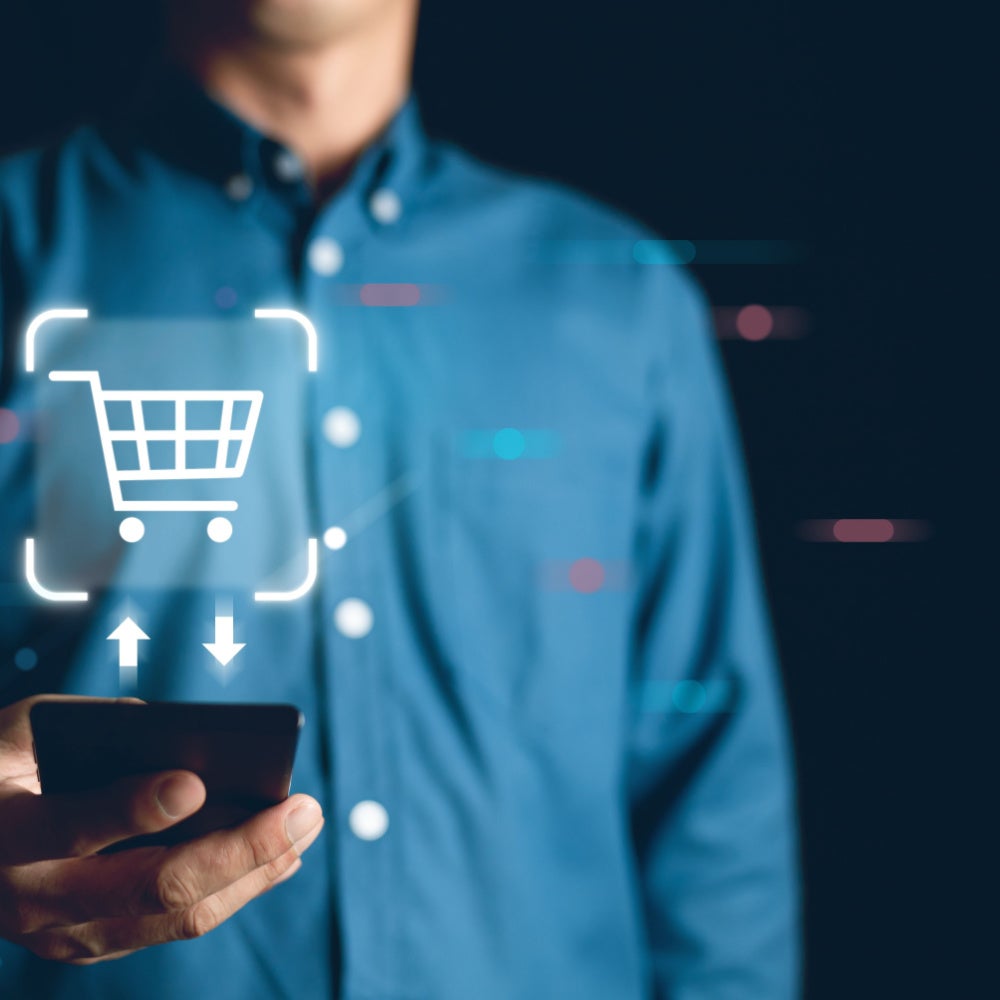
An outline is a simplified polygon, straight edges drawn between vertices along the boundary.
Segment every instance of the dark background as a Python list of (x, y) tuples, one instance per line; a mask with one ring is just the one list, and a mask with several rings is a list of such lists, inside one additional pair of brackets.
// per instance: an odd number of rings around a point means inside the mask
[[(415, 76), (428, 128), (506, 166), (565, 180), (637, 216), (673, 240), (793, 240), (800, 249), (793, 259), (713, 263), (696, 259), (694, 269), (716, 306), (797, 306), (810, 317), (805, 336), (752, 343), (728, 338), (722, 348), (743, 429), (797, 749), (806, 890), (807, 995), (809, 999), (983, 996), (967, 899), (976, 895), (964, 803), (969, 790), (957, 749), (968, 721), (969, 672), (948, 618), (951, 524), (944, 511), (947, 479), (938, 467), (947, 443), (940, 413), (951, 405), (940, 373), (943, 357), (936, 227), (945, 157), (933, 125), (948, 110), (937, 25), (908, 12), (782, 2), (678, 4), (652, 0), (609, 2), (425, 0)], [(127, 93), (156, 36), (144, 3), (104, 0), (96, 4), (22, 3), (0, 15), (0, 147), (36, 138)], [(802, 519), (839, 516), (920, 518), (932, 526), (926, 541), (883, 545), (816, 544), (802, 541), (795, 528)]]

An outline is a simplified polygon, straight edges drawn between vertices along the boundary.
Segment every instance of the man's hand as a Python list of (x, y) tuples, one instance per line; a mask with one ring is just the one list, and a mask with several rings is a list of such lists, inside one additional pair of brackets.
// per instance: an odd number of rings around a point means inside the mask
[(300, 855), (314, 842), (324, 823), (318, 802), (301, 794), (258, 814), (236, 828), (219, 831), (174, 847), (142, 847), (99, 856), (100, 849), (137, 835), (160, 831), (195, 813), (205, 801), (205, 787), (193, 772), (175, 771), (127, 779), (90, 794), (41, 796), (37, 779), (28, 713), (37, 698), (24, 700), (0, 711), (0, 935), (44, 958), (86, 965), (163, 942), (198, 937), (213, 929), (255, 897), (294, 874), (301, 865)]

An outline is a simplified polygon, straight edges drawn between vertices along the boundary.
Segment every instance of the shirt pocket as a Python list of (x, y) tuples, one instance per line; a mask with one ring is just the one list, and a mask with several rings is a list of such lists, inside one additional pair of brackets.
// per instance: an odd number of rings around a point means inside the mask
[(626, 462), (612, 458), (570, 468), (558, 460), (502, 460), (453, 458), (450, 464), (446, 534), (457, 619), (456, 679), (534, 727), (550, 728), (567, 723), (579, 723), (615, 707), (624, 687), (628, 642), (631, 581), (628, 560), (632, 521), (632, 477)]

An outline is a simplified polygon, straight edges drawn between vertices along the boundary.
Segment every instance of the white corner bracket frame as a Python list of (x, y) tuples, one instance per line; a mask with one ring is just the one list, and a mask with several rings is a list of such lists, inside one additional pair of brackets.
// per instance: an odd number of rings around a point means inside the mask
[(307, 367), (309, 372), (316, 372), (318, 368), (318, 337), (317, 332), (311, 320), (302, 313), (293, 309), (283, 308), (256, 308), (253, 315), (258, 319), (281, 319), (293, 321), (305, 332), (307, 343)]
[[(35, 552), (35, 538), (25, 538), (25, 578), (32, 591), (41, 598), (50, 602), (79, 603), (88, 601), (90, 595), (85, 591), (57, 591), (42, 584), (37, 575)], [(84, 308), (54, 308), (42, 312), (32, 319), (27, 329), (25, 337), (24, 363), (26, 372), (33, 373), (35, 369), (36, 352), (35, 347), (37, 336), (44, 324), (53, 320), (68, 319), (87, 319), (90, 312)]]
[[(255, 308), (254, 315), (255, 319), (288, 320), (296, 323), (305, 334), (307, 347), (307, 369), (311, 374), (318, 371), (318, 334), (311, 320), (301, 312), (290, 308)], [(258, 602), (292, 602), (306, 595), (315, 584), (318, 574), (318, 539), (310, 538), (307, 542), (307, 568), (305, 577), (299, 585), (289, 590), (281, 591), (254, 591), (254, 599)]]
[(35, 372), (35, 342), (39, 332), (45, 323), (53, 320), (66, 319), (86, 319), (90, 313), (84, 308), (55, 308), (44, 311), (36, 316), (30, 323), (26, 333), (24, 359), (26, 372)]
[[(35, 538), (25, 538), (25, 574), (28, 585), (34, 593), (46, 601), (76, 603), (89, 601), (89, 594), (85, 591), (60, 591), (47, 587), (38, 579), (36, 565)], [(307, 544), (307, 568), (305, 577), (294, 589), (279, 591), (254, 591), (254, 599), (258, 602), (290, 602), (301, 598), (311, 590), (318, 576), (318, 538), (309, 538)], [(60, 308), (47, 310), (37, 315), (27, 327), (24, 358), (26, 372), (34, 372), (36, 359), (35, 344), (39, 331), (49, 321), (63, 319), (87, 319), (89, 310), (81, 308)], [(259, 319), (283, 319), (295, 322), (305, 333), (307, 345), (307, 367), (310, 372), (318, 371), (318, 335), (312, 322), (299, 311), (283, 308), (270, 309), (255, 309), (254, 316)]]
[(309, 538), (307, 545), (307, 568), (305, 577), (299, 585), (292, 589), (284, 591), (254, 591), (254, 599), (258, 602), (289, 602), (294, 601), (304, 596), (311, 590), (315, 583), (318, 575), (318, 538)]
[(51, 602), (79, 603), (88, 601), (90, 595), (85, 591), (58, 591), (47, 587), (40, 582), (37, 575), (35, 555), (35, 538), (25, 538), (25, 575), (29, 586), (34, 593), (45, 600)]

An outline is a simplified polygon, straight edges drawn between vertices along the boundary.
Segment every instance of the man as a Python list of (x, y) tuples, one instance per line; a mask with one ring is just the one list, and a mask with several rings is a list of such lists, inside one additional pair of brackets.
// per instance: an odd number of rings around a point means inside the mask
[[(701, 297), (658, 240), (571, 192), (498, 173), (424, 137), (408, 89), (416, 0), (189, 0), (169, 7), (173, 65), (124, 119), (77, 131), (56, 147), (13, 157), (0, 167), (0, 311), (4, 340), (0, 387), (6, 432), (0, 455), (5, 606), (0, 634), (0, 995), (17, 997), (410, 998), (767, 998), (794, 996), (797, 964), (795, 847), (789, 756), (737, 445)], [(25, 326), (45, 309), (86, 302), (90, 317), (127, 319), (126, 348), (143, 357), (170, 347), (148, 322), (215, 320), (261, 305), (300, 309), (318, 330), (319, 369), (282, 410), (299, 435), (264, 464), (282, 530), (324, 535), (316, 586), (303, 598), (271, 607), (251, 601), (252, 579), (235, 599), (248, 644), (224, 688), (201, 647), (215, 594), (193, 536), (175, 519), (170, 550), (185, 567), (155, 587), (131, 587), (134, 547), (81, 528), (106, 576), (83, 605), (40, 602), (25, 584), (24, 539), (38, 529), (37, 507), (64, 504), (74, 487), (30, 472), (52, 435), (32, 432), (39, 383), (21, 364)], [(237, 827), (176, 847), (96, 853), (127, 836), (166, 828), (200, 808), (205, 790), (193, 773), (161, 773), (77, 798), (37, 795), (25, 698), (53, 691), (112, 697), (119, 692), (108, 637), (123, 601), (141, 610), (150, 645), (139, 666), (139, 696), (160, 699), (295, 702), (307, 717), (291, 799)], [(261, 381), (275, 374), (261, 337), (246, 335), (228, 361)], [(81, 519), (101, 504), (73, 491)]]

